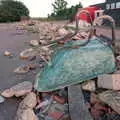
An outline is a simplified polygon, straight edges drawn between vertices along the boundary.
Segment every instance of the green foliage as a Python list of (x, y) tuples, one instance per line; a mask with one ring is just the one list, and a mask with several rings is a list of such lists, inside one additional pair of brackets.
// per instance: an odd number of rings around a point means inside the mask
[(56, 0), (54, 4), (52, 4), (54, 9), (54, 11), (55, 12), (51, 13), (51, 17), (49, 14), (49, 18), (54, 18), (58, 20), (59, 18), (61, 20), (66, 19), (70, 19), (70, 20), (74, 18), (74, 17), (77, 12), (78, 8), (82, 8), (83, 7), (81, 3), (78, 4), (74, 6), (72, 6), (69, 8), (65, 7), (67, 6), (67, 1), (65, 5), (64, 3), (64, 7), (60, 7), (63, 5), (61, 2), (66, 2), (63, 0)]
[(0, 3), (0, 22), (7, 22), (20, 21), (22, 15), (23, 16), (29, 16), (29, 11), (27, 7), (21, 2), (12, 0), (2, 0)]
[(54, 9), (54, 14), (57, 14), (55, 15), (59, 14), (59, 12), (65, 9), (66, 9), (68, 3), (64, 0), (55, 0), (55, 1), (52, 5)]
[(82, 4), (79, 2), (80, 3), (74, 6), (70, 6), (72, 7), (68, 8), (68, 19), (73, 19), (73, 18), (76, 14), (78, 10), (78, 8), (83, 8)]

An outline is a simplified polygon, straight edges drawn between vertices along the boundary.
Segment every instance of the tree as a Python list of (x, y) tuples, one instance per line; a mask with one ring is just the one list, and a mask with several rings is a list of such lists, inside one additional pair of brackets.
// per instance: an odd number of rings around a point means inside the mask
[(73, 18), (76, 14), (78, 10), (78, 8), (83, 8), (82, 4), (81, 3), (80, 1), (79, 4), (78, 4), (74, 6), (70, 6), (72, 7), (68, 8), (69, 13), (68, 18), (72, 20)]
[(20, 21), (22, 15), (23, 16), (27, 16), (28, 18), (29, 14), (29, 11), (27, 7), (21, 2), (12, 0), (2, 0), (0, 3), (0, 22), (7, 22)]
[(67, 4), (69, 4), (64, 0), (55, 0), (55, 1), (52, 5), (54, 9), (54, 14), (58, 15), (56, 14), (61, 13), (61, 11), (65, 10), (67, 8)]
[(63, 5), (65, 6), (63, 7), (60, 6), (64, 6), (60, 4), (62, 3), (58, 3), (61, 2), (62, 1), (63, 2), (64, 1), (65, 3), (67, 1), (57, 0), (56, 0), (54, 4), (52, 4), (54, 9), (54, 12), (50, 14), (52, 15), (49, 16), (49, 18), (52, 17), (50, 18), (61, 19), (67, 19), (71, 20), (74, 19), (75, 16), (78, 10), (78, 8), (82, 8), (83, 7), (80, 1), (79, 4), (75, 5), (76, 6), (72, 6), (68, 8), (67, 7), (67, 3)]

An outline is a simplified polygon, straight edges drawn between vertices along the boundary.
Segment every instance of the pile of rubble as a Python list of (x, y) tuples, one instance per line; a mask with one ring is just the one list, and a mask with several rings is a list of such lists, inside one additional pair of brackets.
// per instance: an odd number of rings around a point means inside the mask
[[(55, 53), (55, 49), (53, 48), (62, 47), (60, 46), (69, 40), (65, 39), (67, 40), (62, 40), (64, 35), (65, 37), (68, 34), (74, 33), (75, 26), (74, 24), (74, 29), (68, 27), (66, 30), (67, 24), (65, 23), (66, 24), (54, 23), (54, 24), (51, 22), (35, 22), (37, 23), (29, 27), (36, 27), (38, 28), (38, 32), (39, 38), (38, 40), (30, 40), (29, 45), (30, 46), (29, 48), (22, 51), (19, 56), (21, 60), (24, 60), (33, 61), (37, 58), (40, 59), (41, 65), (40, 63), (40, 68), (44, 66), (46, 62), (48, 64), (51, 59), (52, 55)], [(17, 73), (24, 73), (29, 72), (30, 69), (34, 69), (38, 67), (39, 67), (39, 65), (28, 64), (26, 65), (22, 65), (15, 69), (14, 72)], [(78, 40), (88, 38), (88, 32), (79, 32), (71, 39), (76, 40)], [(10, 58), (14, 57), (12, 52), (6, 50), (4, 53), (4, 56), (6, 56)], [(26, 29), (27, 23), (23, 25), (25, 30)], [(21, 30), (23, 30), (20, 25), (20, 28), (18, 27)], [(62, 41), (58, 42), (57, 41), (58, 39)], [(56, 46), (58, 47), (55, 47)]]
[[(31, 82), (26, 81), (5, 90), (1, 93), (2, 97), (0, 99), (1, 102), (4, 102), (5, 99), (10, 98), (13, 96), (20, 97), (22, 96), (24, 98), (19, 105), (16, 116), (16, 120), (28, 120), (29, 117), (29, 120), (70, 120), (71, 115), (69, 113), (70, 105), (73, 100), (70, 100), (70, 94), (73, 91), (69, 91), (68, 88), (66, 88), (52, 92), (39, 93), (33, 90), (33, 86)], [(97, 79), (91, 80), (85, 83), (82, 83), (82, 91), (78, 90), (77, 93), (78, 97), (81, 92), (84, 96), (83, 102), (81, 98), (76, 101), (74, 101), (79, 107), (79, 101), (81, 105), (85, 103), (86, 108), (82, 108), (85, 109), (83, 110), (88, 109), (91, 114), (92, 118), (92, 119), (97, 120), (101, 119), (102, 120), (119, 120), (120, 118), (120, 108), (119, 110), (120, 97), (119, 86), (115, 84), (116, 80), (120, 81), (119, 80), (120, 77), (119, 74), (114, 73), (116, 74), (110, 75), (103, 75), (98, 77), (98, 80)], [(75, 109), (72, 114), (76, 113)], [(73, 99), (76, 96), (72, 96)], [(94, 81), (99, 81), (97, 83)], [(97, 85), (99, 87), (96, 87), (96, 83)], [(108, 84), (107, 80), (108, 81), (110, 82)]]
[[(23, 101), (20, 103), (17, 111), (16, 120), (70, 120), (71, 115), (69, 113), (69, 88), (70, 87), (59, 90), (52, 92), (46, 93), (48, 92), (39, 93), (35, 91), (33, 86), (31, 82), (26, 81), (24, 82), (19, 84), (12, 87), (1, 92), (0, 101), (1, 103), (4, 102), (5, 98), (10, 98), (14, 96), (19, 97), (24, 97)], [(76, 92), (81, 92), (84, 96), (84, 100), (81, 102), (84, 102), (87, 107), (84, 109), (88, 109), (92, 116), (92, 119), (97, 120), (119, 120), (120, 118), (120, 107), (119, 109), (120, 103), (120, 74), (118, 73), (115, 73), (111, 74), (107, 74), (99, 76), (95, 79), (81, 84), (80, 86), (82, 87), (82, 91), (78, 91)], [(62, 44), (54, 41), (58, 39), (59, 39), (66, 35), (70, 33), (73, 33), (75, 31), (72, 29), (65, 29), (65, 25), (64, 24), (43, 23), (36, 22), (35, 26), (33, 27), (38, 28), (39, 40), (31, 40), (29, 45), (31, 46), (30, 48), (25, 50), (20, 53), (20, 59), (25, 60), (32, 61), (36, 60), (37, 57), (39, 57), (39, 63), (37, 64), (33, 64), (31, 63), (26, 65), (22, 65), (15, 69), (14, 72), (17, 73), (21, 73), (23, 74), (30, 71), (31, 70), (35, 70), (37, 67), (42, 68), (47, 64), (50, 64), (50, 61), (52, 56), (55, 51), (54, 50), (51, 46), (52, 42), (54, 42), (60, 45)], [(76, 40), (78, 40), (88, 38), (89, 34), (89, 32), (78, 32), (78, 34), (71, 39)], [(3, 56), (14, 57), (11, 52), (7, 51), (5, 51)], [(118, 69), (120, 65), (119, 57), (117, 57)], [(63, 44), (68, 40), (66, 40), (62, 42)], [(78, 105), (79, 107), (79, 103), (81, 100), (80, 98), (79, 100)]]

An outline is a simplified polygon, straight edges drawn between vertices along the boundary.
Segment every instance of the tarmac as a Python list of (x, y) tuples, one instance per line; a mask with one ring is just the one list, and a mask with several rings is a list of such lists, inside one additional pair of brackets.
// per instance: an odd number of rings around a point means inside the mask
[[(19, 59), (19, 55), (20, 51), (21, 51), (27, 48), (28, 45), (27, 45), (30, 40), (38, 39), (38, 38), (37, 34), (28, 34), (23, 31), (16, 31), (16, 30), (15, 26), (6, 27), (0, 26), (0, 68), (1, 66), (0, 73), (0, 91), (2, 91), (7, 88), (9, 88), (18, 83), (25, 81), (30, 81), (34, 83), (36, 74), (34, 70), (34, 72), (30, 72), (24, 75), (17, 75), (12, 71), (20, 65), (23, 64), (24, 64), (28, 61), (21, 60)], [(0, 104), (0, 120), (13, 120), (15, 117), (16, 112), (18, 105), (21, 100), (21, 98), (10, 98), (12, 99), (7, 99), (5, 102)], [(9, 58), (4, 56), (4, 51), (7, 50), (13, 53), (13, 58)]]

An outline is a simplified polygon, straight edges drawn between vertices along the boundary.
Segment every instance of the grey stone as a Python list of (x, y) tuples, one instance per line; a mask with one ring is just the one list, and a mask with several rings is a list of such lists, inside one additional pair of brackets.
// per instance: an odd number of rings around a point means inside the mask
[(32, 92), (28, 94), (19, 105), (16, 116), (15, 120), (38, 120), (38, 119), (34, 112), (33, 111), (34, 106), (35, 107), (37, 103), (36, 94)]
[(3, 96), (7, 98), (9, 98), (15, 95), (17, 97), (26, 95), (32, 91), (32, 87), (33, 87), (31, 82), (25, 81), (23, 82), (18, 84), (14, 86), (9, 89), (4, 90), (1, 94)]

